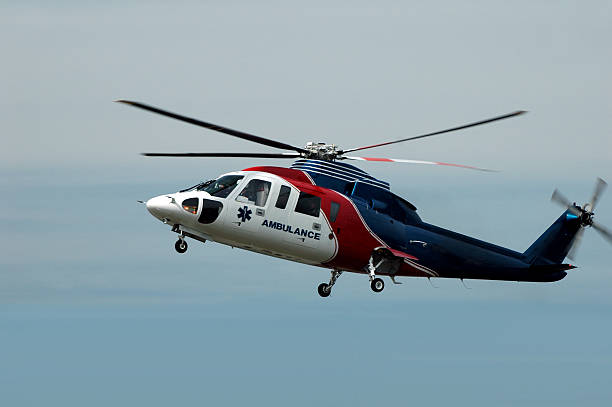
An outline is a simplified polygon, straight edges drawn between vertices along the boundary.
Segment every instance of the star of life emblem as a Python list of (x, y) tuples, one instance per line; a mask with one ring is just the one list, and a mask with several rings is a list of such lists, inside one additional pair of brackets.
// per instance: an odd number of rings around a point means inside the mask
[(251, 217), (252, 211), (246, 206), (245, 206), (238, 209), (238, 213), (237, 217), (241, 219), (242, 222), (244, 222), (251, 219)]

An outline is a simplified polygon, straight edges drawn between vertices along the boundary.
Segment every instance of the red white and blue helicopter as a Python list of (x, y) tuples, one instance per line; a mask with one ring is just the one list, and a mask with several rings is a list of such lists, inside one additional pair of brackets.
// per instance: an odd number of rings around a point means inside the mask
[(186, 237), (202, 242), (211, 241), (267, 255), (331, 270), (331, 280), (318, 286), (318, 293), (323, 297), (328, 297), (339, 276), (346, 271), (368, 275), (373, 292), (382, 292), (385, 283), (379, 276), (388, 276), (395, 284), (398, 276), (543, 282), (558, 281), (567, 275), (566, 271), (576, 267), (563, 261), (567, 257), (572, 258), (585, 228), (591, 226), (612, 243), (612, 233), (593, 220), (595, 206), (607, 183), (598, 179), (591, 201), (581, 207), (572, 203), (555, 189), (551, 199), (567, 209), (525, 252), (521, 253), (426, 223), (420, 218), (414, 205), (391, 192), (389, 183), (375, 178), (364, 171), (341, 161), (350, 160), (397, 162), (454, 166), (482, 170), (476, 167), (436, 162), (351, 156), (347, 153), (423, 138), (464, 129), (520, 115), (520, 111), (440, 131), (363, 147), (340, 149), (337, 145), (308, 143), (302, 148), (173, 113), (134, 101), (119, 100), (119, 102), (235, 137), (289, 152), (273, 153), (143, 153), (152, 157), (240, 157), (297, 159), (290, 167), (258, 166), (228, 173), (181, 191), (152, 198), (145, 203), (148, 211), (179, 235), (174, 249), (181, 254), (187, 250)]

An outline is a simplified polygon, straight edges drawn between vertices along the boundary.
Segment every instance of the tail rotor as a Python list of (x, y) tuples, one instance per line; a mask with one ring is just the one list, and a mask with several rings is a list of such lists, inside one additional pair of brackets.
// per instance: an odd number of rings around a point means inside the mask
[(586, 227), (592, 227), (602, 235), (606, 240), (612, 244), (612, 231), (593, 220), (595, 207), (601, 195), (606, 188), (608, 184), (602, 179), (598, 177), (590, 202), (585, 203), (582, 207), (577, 205), (576, 202), (572, 203), (556, 188), (551, 197), (551, 201), (556, 203), (564, 207), (579, 220), (581, 227), (574, 239), (568, 255), (570, 259), (575, 260), (576, 254), (579, 247)]

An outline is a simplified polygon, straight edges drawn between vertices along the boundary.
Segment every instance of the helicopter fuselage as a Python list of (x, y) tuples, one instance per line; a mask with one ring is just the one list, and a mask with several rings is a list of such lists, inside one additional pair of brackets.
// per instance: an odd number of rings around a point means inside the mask
[(317, 162), (313, 160), (304, 160), (291, 168), (273, 167), (255, 167), (222, 175), (218, 179), (184, 191), (153, 198), (146, 203), (149, 211), (181, 235), (203, 241), (207, 240), (288, 260), (340, 271), (386, 275), (393, 278), (397, 276), (437, 277), (521, 281), (555, 281), (564, 277), (569, 265), (539, 264), (526, 255), (422, 222), (413, 205), (390, 192), (381, 181), (359, 174), (348, 177), (346, 172), (338, 173), (331, 170), (346, 170), (353, 166)]

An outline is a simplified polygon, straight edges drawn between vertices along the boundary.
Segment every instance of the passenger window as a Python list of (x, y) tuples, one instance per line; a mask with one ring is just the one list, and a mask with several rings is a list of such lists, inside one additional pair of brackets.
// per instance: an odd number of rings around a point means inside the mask
[(240, 193), (236, 199), (237, 201), (250, 203), (261, 207), (265, 206), (269, 193), (271, 184), (270, 182), (257, 179), (252, 179)]
[(335, 222), (340, 208), (340, 204), (332, 201), (331, 204), (330, 216), (330, 220), (331, 222)]
[(291, 188), (287, 186), (281, 186), (279, 194), (276, 203), (276, 208), (285, 209), (291, 192)]
[(185, 200), (184, 200), (182, 204), (182, 207), (184, 210), (193, 214), (196, 214), (198, 210), (198, 198), (189, 198)]
[(317, 196), (302, 192), (301, 191), (299, 196), (295, 211), (296, 212), (308, 215), (315, 217), (319, 217), (320, 210), (321, 198)]

